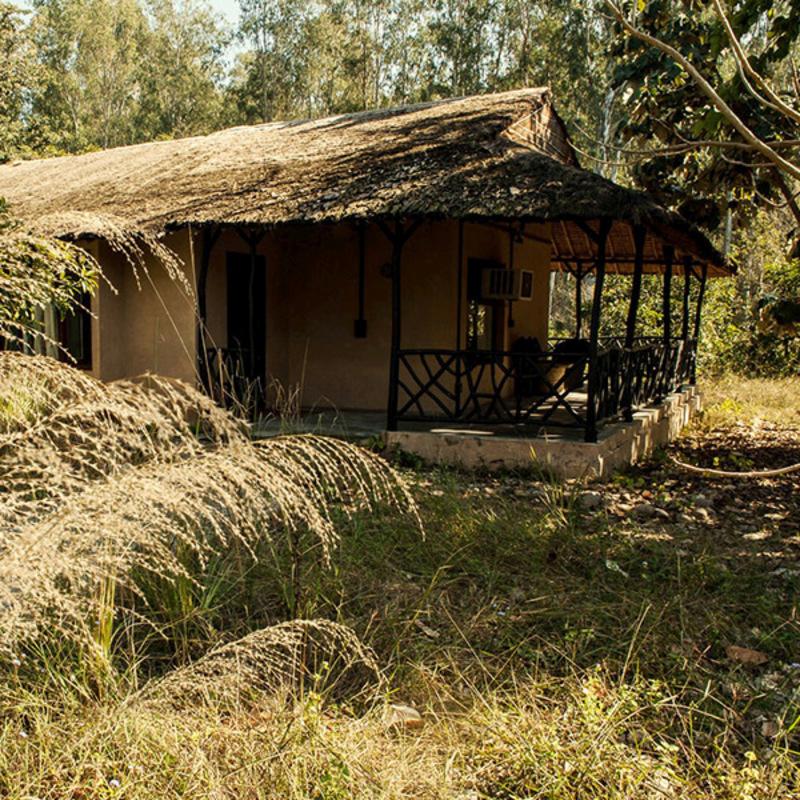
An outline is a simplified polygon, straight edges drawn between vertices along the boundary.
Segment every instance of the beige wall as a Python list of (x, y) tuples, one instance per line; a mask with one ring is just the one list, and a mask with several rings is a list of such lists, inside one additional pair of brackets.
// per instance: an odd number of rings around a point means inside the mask
[[(147, 258), (144, 269), (134, 269), (124, 255), (114, 252), (106, 242), (95, 242), (92, 246), (110, 285), (103, 281), (93, 300), (93, 310), (97, 316), (92, 325), (92, 374), (104, 380), (136, 376), (148, 371), (194, 382), (196, 335), (195, 301), (189, 289), (168, 274), (163, 264), (152, 256)], [(192, 265), (188, 232), (182, 231), (166, 236), (164, 242), (183, 262), (190, 286)]]
[[(391, 257), (390, 245), (377, 226), (368, 226), (365, 235), (365, 296), (366, 338), (355, 338), (353, 328), (358, 308), (358, 234), (354, 225), (342, 224), (327, 226), (293, 226), (267, 232), (257, 248), (267, 264), (266, 316), (268, 373), (286, 388), (303, 383), (303, 406), (382, 410), (386, 408), (391, 334), (391, 279), (381, 272)], [(120, 289), (119, 297), (103, 287), (94, 303), (100, 319), (95, 323), (94, 372), (104, 380), (151, 371), (192, 380), (195, 331), (191, 298), (155, 263), (149, 265), (155, 288), (143, 279), (139, 290), (130, 267), (103, 243), (98, 254), (112, 282)], [(454, 349), (456, 342), (458, 224), (450, 221), (424, 222), (405, 246), (402, 263), (402, 347)], [(537, 336), (542, 344), (546, 342), (549, 299), (549, 244), (527, 240), (515, 246), (514, 267), (535, 270), (534, 301), (514, 303), (515, 326), (509, 329), (504, 318), (505, 348), (520, 336)], [(227, 346), (226, 252), (248, 253), (248, 247), (235, 232), (225, 230), (212, 250), (207, 285), (207, 314), (210, 345)], [(492, 259), (508, 264), (509, 234), (486, 225), (464, 224), (461, 341), (466, 339), (466, 262), (469, 257)], [(187, 232), (171, 235), (165, 243), (174, 249), (192, 271)], [(529, 225), (525, 231), (549, 241), (549, 227)], [(194, 254), (198, 265), (201, 251), (200, 235), (195, 235)]]

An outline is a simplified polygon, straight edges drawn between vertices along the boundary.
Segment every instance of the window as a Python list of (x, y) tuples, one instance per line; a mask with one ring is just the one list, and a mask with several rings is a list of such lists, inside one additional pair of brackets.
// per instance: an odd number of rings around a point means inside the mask
[(483, 270), (491, 268), (504, 268), (503, 264), (490, 260), (469, 258), (467, 264), (467, 300), (468, 304), (467, 335), (467, 348), (474, 352), (503, 350), (503, 302), (483, 300), (481, 296), (481, 279)]
[(80, 299), (80, 307), (76, 307), (72, 312), (61, 314), (57, 321), (57, 340), (63, 350), (59, 350), (58, 359), (72, 364), (83, 369), (91, 369), (92, 365), (91, 330), (91, 317), (89, 310), (92, 296), (88, 293), (83, 293)]

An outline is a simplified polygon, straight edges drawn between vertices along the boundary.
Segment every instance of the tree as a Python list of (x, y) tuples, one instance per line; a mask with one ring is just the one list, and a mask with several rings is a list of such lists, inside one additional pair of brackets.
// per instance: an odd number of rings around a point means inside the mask
[(160, 138), (207, 133), (216, 128), (222, 114), (223, 50), (228, 38), (227, 32), (218, 24), (208, 6), (196, 0), (147, 0), (148, 27), (143, 36), (142, 50), (148, 55), (139, 61), (136, 78), (140, 87), (139, 107), (135, 120), (136, 138)]
[[(780, 194), (800, 225), (800, 210), (793, 197), (793, 181), (800, 177), (800, 166), (796, 157), (799, 140), (798, 83), (793, 60), (800, 36), (800, 3), (765, 0), (747, 0), (737, 4), (732, 14), (720, 0), (654, 0), (626, 4), (605, 0), (620, 29), (633, 39), (618, 39), (613, 51), (619, 61), (615, 81), (629, 96), (623, 134), (643, 148), (648, 158), (635, 170), (638, 182), (694, 219), (714, 228), (730, 205), (740, 201), (769, 205)], [(682, 200), (687, 186), (702, 197)], [(646, 144), (654, 136), (659, 143), (655, 148)]]
[(26, 149), (26, 133), (25, 120), (29, 92), (29, 88), (33, 82), (34, 66), (20, 11), (12, 5), (0, 4), (0, 162), (9, 160)]
[(59, 152), (79, 152), (87, 149), (111, 147), (159, 138), (204, 133), (216, 128), (221, 114), (222, 49), (227, 38), (206, 5), (194, 0), (141, 0), (36, 0), (30, 35), (41, 76), (31, 89), (32, 115), (45, 130), (50, 149)]

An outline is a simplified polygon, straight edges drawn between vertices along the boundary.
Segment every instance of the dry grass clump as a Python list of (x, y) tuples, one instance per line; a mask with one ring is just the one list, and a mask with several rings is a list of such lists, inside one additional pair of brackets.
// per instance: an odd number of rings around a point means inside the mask
[[(210, 445), (247, 442), (245, 427), (218, 407), (205, 395), (178, 381), (149, 376), (138, 382), (121, 381), (105, 385), (68, 366), (42, 356), (27, 356), (16, 353), (0, 353), (0, 397), (15, 407), (0, 435), (0, 471), (5, 479), (0, 489), (0, 522), (17, 525), (32, 516), (40, 516), (54, 510), (63, 499), (95, 480), (112, 478), (121, 471), (149, 461), (171, 462), (197, 454)], [(30, 398), (24, 407), (20, 398)]]
[(230, 705), (238, 707), (251, 701), (257, 701), (266, 693), (274, 694), (282, 690), (299, 691), (309, 690), (329, 696), (346, 697), (351, 701), (356, 694), (377, 688), (381, 681), (380, 669), (372, 651), (363, 645), (356, 634), (346, 626), (322, 619), (288, 621), (256, 631), (242, 638), (214, 649), (193, 664), (173, 671), (162, 680), (147, 687), (143, 695), (148, 702), (186, 708), (201, 704), (217, 706)]
[(114, 480), (89, 483), (83, 491), (63, 498), (59, 507), (51, 513), (16, 527), (7, 527), (0, 541), (0, 647), (9, 650), (47, 630), (93, 642), (90, 619), (102, 617), (108, 585), (139, 595), (133, 575), (147, 573), (170, 579), (192, 579), (184, 564), (188, 554), (202, 566), (210, 556), (238, 544), (251, 552), (259, 541), (275, 542), (280, 533), (310, 532), (326, 561), (338, 538), (332, 516), (334, 509), (354, 510), (388, 502), (415, 513), (413, 503), (401, 479), (388, 464), (350, 444), (301, 435), (256, 446), (246, 443), (235, 443), (169, 463), (159, 460), (119, 473)]
[(63, 406), (80, 401), (100, 400), (105, 395), (105, 386), (84, 372), (48, 357), (11, 351), (0, 351), (0, 434), (26, 430), (37, 421)]

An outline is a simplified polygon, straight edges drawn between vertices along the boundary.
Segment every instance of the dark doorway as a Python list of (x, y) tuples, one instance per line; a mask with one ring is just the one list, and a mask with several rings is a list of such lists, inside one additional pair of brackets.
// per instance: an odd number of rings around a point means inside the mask
[(266, 270), (264, 256), (228, 252), (226, 256), (227, 280), (227, 329), (229, 354), (241, 375), (249, 380), (264, 379), (266, 371)]
[(90, 370), (92, 366), (91, 331), (91, 315), (89, 310), (91, 305), (91, 294), (83, 293), (79, 300), (79, 305), (72, 310), (64, 313), (58, 319), (58, 327), (57, 338), (61, 348), (58, 355), (59, 360), (72, 363), (79, 368)]

